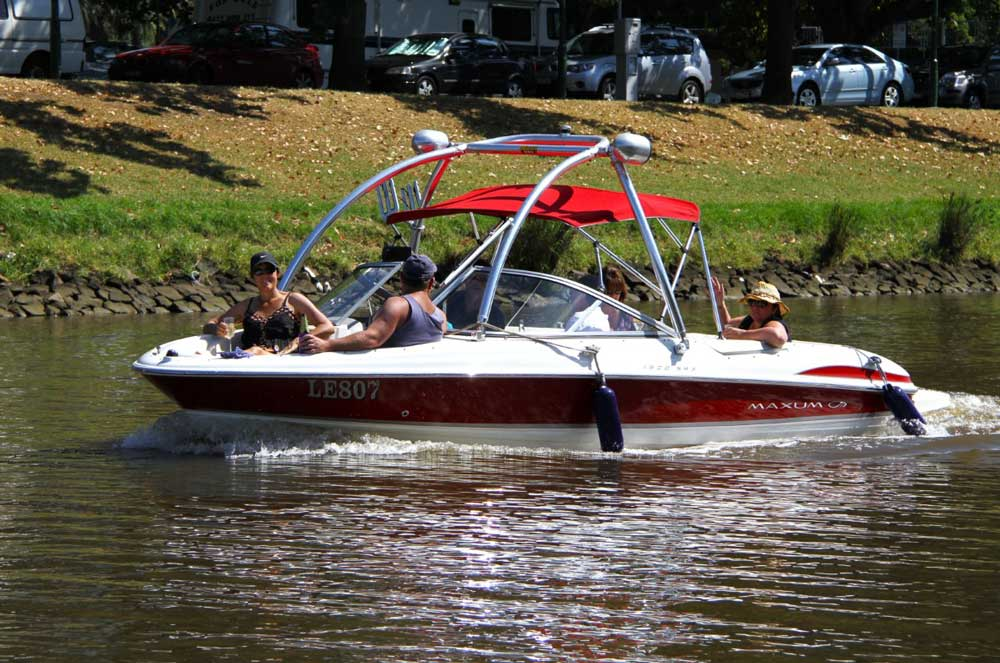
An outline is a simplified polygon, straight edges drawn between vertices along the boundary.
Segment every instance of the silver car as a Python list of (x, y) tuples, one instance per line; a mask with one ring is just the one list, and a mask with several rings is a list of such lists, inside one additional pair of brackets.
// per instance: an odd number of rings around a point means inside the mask
[[(711, 86), (710, 61), (698, 38), (688, 30), (677, 28), (647, 27), (640, 34), (641, 53), (638, 59), (639, 97), (672, 97), (684, 103), (701, 103)], [(591, 29), (573, 38), (567, 45), (567, 93), (596, 94), (603, 99), (613, 99), (616, 91), (616, 58), (614, 54), (614, 27), (603, 25)]]
[[(914, 81), (906, 65), (868, 46), (844, 44), (819, 44), (795, 47), (792, 51), (793, 63), (791, 81), (794, 103), (805, 106), (830, 105), (871, 105), (898, 106), (912, 101), (914, 97)], [(727, 100), (755, 100), (761, 98), (766, 62), (761, 61), (752, 68), (729, 76), (724, 80), (722, 96)]]
[(821, 44), (793, 48), (793, 66), (791, 80), (794, 101), (797, 105), (812, 106), (821, 105), (878, 105), (894, 107), (910, 102), (914, 96), (914, 81), (906, 65), (868, 46), (845, 44)]

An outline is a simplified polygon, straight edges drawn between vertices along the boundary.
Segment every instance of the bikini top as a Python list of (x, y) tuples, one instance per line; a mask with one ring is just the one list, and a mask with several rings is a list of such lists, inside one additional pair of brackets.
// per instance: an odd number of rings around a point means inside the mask
[(301, 319), (288, 305), (289, 292), (276, 310), (266, 317), (257, 311), (259, 307), (259, 297), (255, 296), (249, 302), (243, 320), (243, 332), (241, 340), (241, 348), (246, 349), (256, 346), (272, 349), (298, 336)]
[[(787, 340), (792, 341), (792, 336), (789, 325), (783, 319), (780, 315), (775, 315), (765, 320), (764, 320), (761, 326), (766, 326), (771, 321), (777, 321), (784, 327), (787, 335)], [(739, 324), (739, 329), (749, 330), (753, 322), (752, 316), (746, 315)]]

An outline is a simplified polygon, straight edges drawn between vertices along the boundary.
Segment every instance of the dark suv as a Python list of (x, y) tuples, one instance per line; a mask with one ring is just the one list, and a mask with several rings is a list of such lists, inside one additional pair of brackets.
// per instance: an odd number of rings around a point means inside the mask
[(976, 109), (991, 106), (1000, 106), (1000, 45), (990, 48), (984, 60), (975, 68), (949, 72), (941, 77), (938, 90), (939, 102), (943, 105), (956, 104)]
[(368, 61), (366, 69), (367, 83), (371, 90), (411, 92), (426, 96), (442, 93), (501, 94), (510, 97), (523, 97), (527, 78), (523, 64), (512, 57), (505, 43), (497, 38), (478, 34), (426, 33), (408, 36)]

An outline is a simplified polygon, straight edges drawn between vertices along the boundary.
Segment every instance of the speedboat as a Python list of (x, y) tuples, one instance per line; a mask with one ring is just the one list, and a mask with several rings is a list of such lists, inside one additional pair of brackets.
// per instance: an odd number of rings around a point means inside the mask
[[(395, 236), (376, 261), (365, 263), (316, 302), (342, 336), (362, 330), (386, 297), (394, 294), (394, 276), (435, 224), (468, 224), (477, 242), (431, 293), (454, 328), (439, 341), (416, 346), (308, 355), (289, 354), (230, 359), (227, 339), (209, 335), (193, 336), (157, 345), (135, 361), (132, 367), (184, 409), (243, 419), (264, 419), (330, 426), (346, 434), (371, 433), (402, 439), (616, 451), (625, 448), (657, 449), (717, 441), (861, 434), (884, 430), (894, 417), (905, 423), (948, 404), (947, 394), (918, 389), (900, 364), (855, 347), (795, 340), (777, 350), (761, 342), (723, 339), (697, 204), (636, 189), (630, 171), (651, 159), (652, 145), (648, 138), (627, 132), (614, 137), (576, 135), (565, 128), (559, 133), (515, 135), (457, 144), (441, 131), (421, 130), (411, 138), (414, 154), (362, 182), (325, 215), (300, 247), (278, 285), (287, 290), (325, 234), (360, 198), (373, 195), (381, 217)], [(529, 224), (562, 224), (589, 244), (597, 267), (613, 263), (656, 296), (655, 305), (639, 310), (605, 294), (600, 281), (593, 287), (544, 271), (534, 271), (519, 258), (541, 235), (520, 232)], [(439, 201), (435, 198), (453, 161), (485, 155), (495, 159), (546, 159), (549, 168), (535, 184), (509, 184), (478, 188)], [(691, 256), (699, 256), (717, 332), (689, 333), (677, 305), (676, 286)], [(621, 257), (599, 237), (601, 228), (623, 224), (639, 234), (649, 264), (640, 268)], [(564, 183), (575, 170), (603, 167), (613, 175), (614, 188), (603, 189)], [(580, 325), (580, 313), (599, 309), (618, 322), (611, 331)], [(668, 270), (663, 254), (677, 254)]]

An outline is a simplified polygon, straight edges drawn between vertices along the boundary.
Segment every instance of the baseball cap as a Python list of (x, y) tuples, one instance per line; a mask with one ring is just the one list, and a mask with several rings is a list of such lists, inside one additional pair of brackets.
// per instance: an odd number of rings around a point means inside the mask
[(250, 272), (252, 273), (257, 266), (261, 264), (269, 264), (275, 267), (276, 270), (280, 270), (280, 265), (270, 252), (266, 251), (262, 251), (253, 255), (250, 260)]

